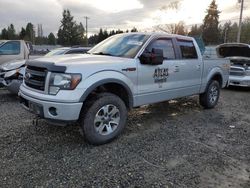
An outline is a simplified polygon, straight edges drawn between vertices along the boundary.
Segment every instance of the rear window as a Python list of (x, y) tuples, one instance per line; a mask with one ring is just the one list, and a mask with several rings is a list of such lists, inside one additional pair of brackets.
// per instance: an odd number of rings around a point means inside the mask
[(181, 54), (183, 59), (196, 59), (198, 58), (195, 46), (194, 45), (193, 41), (179, 40), (177, 40), (178, 45), (180, 46)]

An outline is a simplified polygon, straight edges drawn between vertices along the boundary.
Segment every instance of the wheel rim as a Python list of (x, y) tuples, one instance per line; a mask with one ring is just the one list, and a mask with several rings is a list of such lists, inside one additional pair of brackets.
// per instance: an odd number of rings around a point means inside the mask
[(103, 135), (108, 135), (114, 132), (117, 128), (120, 122), (120, 113), (119, 109), (115, 106), (111, 104), (109, 104), (104, 106), (99, 109), (95, 116), (94, 123), (95, 130), (100, 134)]
[(216, 86), (212, 86), (209, 93), (209, 100), (211, 104), (213, 104), (217, 101), (219, 92), (217, 87)]

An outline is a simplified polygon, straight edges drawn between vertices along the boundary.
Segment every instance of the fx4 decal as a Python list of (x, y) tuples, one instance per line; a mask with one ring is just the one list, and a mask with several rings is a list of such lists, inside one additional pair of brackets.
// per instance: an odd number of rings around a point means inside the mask
[(168, 68), (157, 68), (157, 70), (156, 68), (153, 76), (155, 84), (156, 83), (160, 83), (167, 82), (167, 79), (169, 75)]

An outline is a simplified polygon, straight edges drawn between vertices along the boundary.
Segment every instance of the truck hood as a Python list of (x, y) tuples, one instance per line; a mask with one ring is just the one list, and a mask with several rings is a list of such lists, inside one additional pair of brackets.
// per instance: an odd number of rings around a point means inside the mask
[(250, 45), (242, 43), (225, 43), (216, 47), (216, 49), (218, 56), (223, 58), (228, 57), (246, 57), (250, 58)]
[(231, 63), (231, 65), (240, 65), (249, 66), (250, 64), (250, 45), (242, 43), (226, 43), (218, 46), (217, 46), (216, 50), (219, 57), (227, 58), (230, 59)]
[(1, 69), (5, 71), (7, 71), (17, 69), (25, 65), (26, 60), (14, 60), (10, 61), (1, 65), (0, 68)]
[(98, 69), (98, 67), (104, 67), (108, 68), (113, 67), (114, 64), (122, 64), (126, 62), (127, 63), (131, 61), (133, 61), (133, 59), (125, 58), (110, 56), (101, 55), (83, 54), (75, 54), (73, 55), (55, 56), (39, 58), (34, 60), (28, 60), (25, 64), (29, 65), (48, 68), (46, 69), (54, 71), (56, 71), (57, 67), (59, 71), (63, 71), (63, 66), (65, 70), (76, 68), (78, 68), (82, 66), (87, 67), (93, 67), (93, 66)]

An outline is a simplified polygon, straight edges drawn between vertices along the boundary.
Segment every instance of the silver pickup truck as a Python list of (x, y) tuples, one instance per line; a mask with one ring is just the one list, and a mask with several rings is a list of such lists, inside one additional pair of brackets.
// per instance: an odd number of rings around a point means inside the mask
[(220, 88), (225, 87), (228, 82), (230, 63), (227, 59), (215, 59), (203, 60), (197, 44), (193, 38), (184, 36), (155, 33), (128, 33), (113, 36), (100, 43), (84, 55), (72, 55), (47, 58), (42, 58), (27, 62), (25, 77), (20, 89), (19, 95), (21, 99), (22, 106), (43, 118), (54, 121), (79, 121), (85, 135), (85, 139), (92, 144), (103, 144), (109, 142), (120, 134), (125, 127), (127, 116), (127, 112), (134, 107), (194, 95), (200, 95), (200, 104), (206, 108), (212, 108), (218, 103), (220, 92)]

